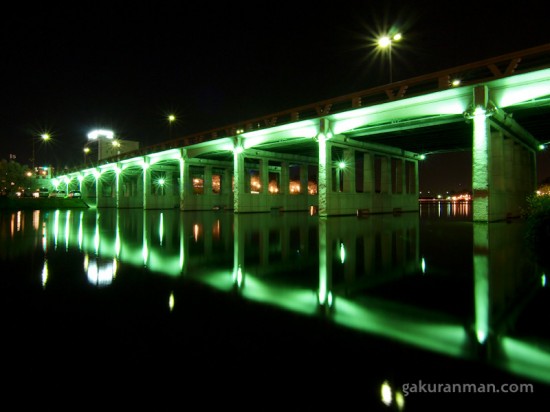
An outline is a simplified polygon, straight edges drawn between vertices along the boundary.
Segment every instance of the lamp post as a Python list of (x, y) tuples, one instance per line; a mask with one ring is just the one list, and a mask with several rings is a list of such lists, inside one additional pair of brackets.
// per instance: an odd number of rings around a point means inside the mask
[(111, 140), (114, 138), (114, 132), (110, 131), (111, 130), (97, 129), (99, 130), (94, 130), (88, 133), (88, 136), (87, 134), (89, 140), (97, 140), (98, 144), (98, 165), (102, 157), (101, 154), (101, 139), (104, 138)]
[(176, 119), (175, 115), (171, 114), (167, 117), (169, 124), (169, 139), (173, 138), (172, 137), (172, 125), (176, 120)]
[(403, 38), (401, 33), (396, 33), (392, 35), (386, 35), (379, 38), (377, 43), (379, 47), (384, 48), (388, 48), (389, 64), (389, 81), (391, 84), (393, 80), (392, 67), (392, 43), (399, 41)]
[(90, 148), (86, 146), (83, 150), (84, 154), (84, 164), (86, 167), (87, 163), (87, 156), (89, 153), (91, 149)]
[[(38, 139), (34, 138), (32, 140), (32, 168), (34, 174), (35, 166), (35, 141)], [(43, 141), (47, 141), (50, 139), (50, 135), (47, 133), (45, 133), (40, 136), (40, 137)]]

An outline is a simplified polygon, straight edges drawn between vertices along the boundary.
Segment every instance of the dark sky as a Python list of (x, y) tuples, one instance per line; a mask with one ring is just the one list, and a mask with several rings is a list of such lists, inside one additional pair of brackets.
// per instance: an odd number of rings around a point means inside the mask
[[(82, 1), (57, 6), (50, 2), (20, 3), (4, 13), (0, 30), (2, 98), (0, 159), (15, 153), (20, 163), (28, 163), (32, 150), (32, 138), (48, 130), (55, 139), (47, 146), (36, 145), (37, 160), (72, 165), (80, 162), (87, 133), (97, 127), (113, 129), (119, 138), (139, 141), (142, 146), (169, 139), (168, 113), (176, 113), (178, 120), (171, 131), (173, 137), (194, 133), (387, 83), (388, 73), (387, 60), (375, 54), (374, 38), (394, 26), (404, 33), (404, 39), (393, 47), (393, 80), (399, 80), (524, 49), (549, 43), (548, 15), (543, 2), (522, 2), (507, 6), (501, 2), (437, 2), (403, 1), (273, 2), (144, 2), (129, 3)], [(456, 184), (469, 183), (458, 165)], [(467, 174), (471, 167), (460, 162)]]

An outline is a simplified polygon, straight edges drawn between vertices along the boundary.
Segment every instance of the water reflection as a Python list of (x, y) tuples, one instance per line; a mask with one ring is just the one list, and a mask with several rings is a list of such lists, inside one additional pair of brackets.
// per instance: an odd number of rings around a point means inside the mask
[[(40, 282), (44, 289), (55, 276), (47, 257), (53, 251), (66, 251), (80, 259), (88, 283), (101, 289), (115, 286), (120, 265), (133, 266), (163, 277), (189, 279), (247, 299), (309, 316), (321, 316), (347, 328), (457, 358), (479, 359), (529, 379), (550, 383), (550, 355), (548, 341), (537, 329), (521, 329), (524, 316), (540, 316), (528, 311), (529, 303), (546, 290), (545, 275), (524, 250), (522, 222), (481, 224), (468, 221), (470, 210), (466, 204), (434, 203), (423, 206), (420, 214), (385, 215), (362, 217), (320, 218), (309, 213), (235, 214), (224, 212), (199, 212), (120, 210), (38, 211), (3, 214), (1, 223), (3, 243), (2, 260), (8, 260), (15, 254), (30, 255), (40, 248), (44, 253)], [(172, 290), (164, 301), (172, 312), (176, 303), (176, 296)]]

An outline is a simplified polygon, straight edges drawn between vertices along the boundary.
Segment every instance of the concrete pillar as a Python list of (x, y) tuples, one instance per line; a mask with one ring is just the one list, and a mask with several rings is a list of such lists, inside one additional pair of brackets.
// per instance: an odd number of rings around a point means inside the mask
[(490, 126), (485, 113), (488, 100), (488, 92), (486, 86), (479, 86), (474, 89), (474, 97), (473, 130), (472, 170), (473, 210), (473, 221), (484, 222), (489, 222), (489, 169), (490, 147), (489, 141), (490, 137)]
[(234, 150), (234, 171), (233, 175), (234, 177), (233, 200), (234, 213), (239, 213), (240, 203), (240, 195), (244, 193), (245, 184), (244, 183), (245, 174), (244, 167), (244, 153), (240, 150)]
[(319, 216), (327, 216), (328, 212), (328, 198), (329, 192), (332, 186), (332, 175), (331, 171), (332, 165), (332, 152), (331, 154), (332, 145), (326, 138), (325, 133), (320, 133), (318, 138), (319, 152), (318, 179), (318, 190), (319, 212)]
[(381, 174), (380, 178), (381, 184), (381, 188), (380, 193), (387, 194), (391, 193), (391, 159), (387, 156), (381, 156), (381, 171), (380, 169)]
[(144, 209), (148, 209), (150, 206), (150, 200), (152, 196), (151, 189), (151, 177), (150, 160), (148, 156), (144, 156), (143, 161), (143, 205)]
[(348, 193), (356, 193), (356, 185), (355, 162), (355, 150), (351, 149), (344, 149), (344, 157), (346, 165), (343, 175), (344, 179), (343, 186), (343, 192)]
[(308, 195), (308, 165), (306, 164), (300, 164), (299, 168), (300, 170), (300, 194), (307, 195)]
[(363, 153), (363, 193), (374, 193), (375, 187), (374, 162), (374, 156), (370, 153)]
[(260, 160), (259, 158), (259, 172), (260, 186), (261, 184), (260, 190), (260, 194), (265, 195), (269, 194), (269, 168), (268, 170), (269, 163), (268, 159), (261, 158)]
[(223, 169), (221, 179), (221, 194), (228, 194), (232, 192), (232, 179), (231, 177), (233, 173), (232, 174), (232, 169)]
[(189, 162), (184, 152), (179, 160), (179, 190), (180, 210), (185, 210), (186, 200), (189, 195), (190, 182), (189, 181), (190, 177), (189, 170)]
[(290, 186), (289, 170), (289, 166), (288, 162), (282, 160), (281, 164), (280, 175), (279, 190), (279, 194), (284, 195), (290, 193), (289, 184)]
[(203, 186), (204, 184), (204, 194), (206, 195), (210, 195), (213, 193), (212, 188), (212, 166), (208, 165), (206, 165), (204, 169), (204, 181)]

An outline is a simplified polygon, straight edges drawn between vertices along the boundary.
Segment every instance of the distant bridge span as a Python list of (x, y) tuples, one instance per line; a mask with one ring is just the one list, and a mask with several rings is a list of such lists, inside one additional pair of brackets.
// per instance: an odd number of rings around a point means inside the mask
[(549, 123), (543, 121), (550, 109), (550, 48), (549, 44), (319, 102), (197, 134), (176, 139), (104, 160), (97, 166), (76, 171), (56, 177), (68, 190), (80, 188), (84, 197), (99, 207), (179, 208), (185, 210), (233, 209), (235, 213), (279, 210), (305, 210), (315, 206), (321, 216), (418, 211), (418, 163), (428, 153), (468, 149), (472, 151), (473, 216), (475, 221), (493, 221), (519, 215), (527, 197), (536, 188), (536, 152), (544, 142)]

